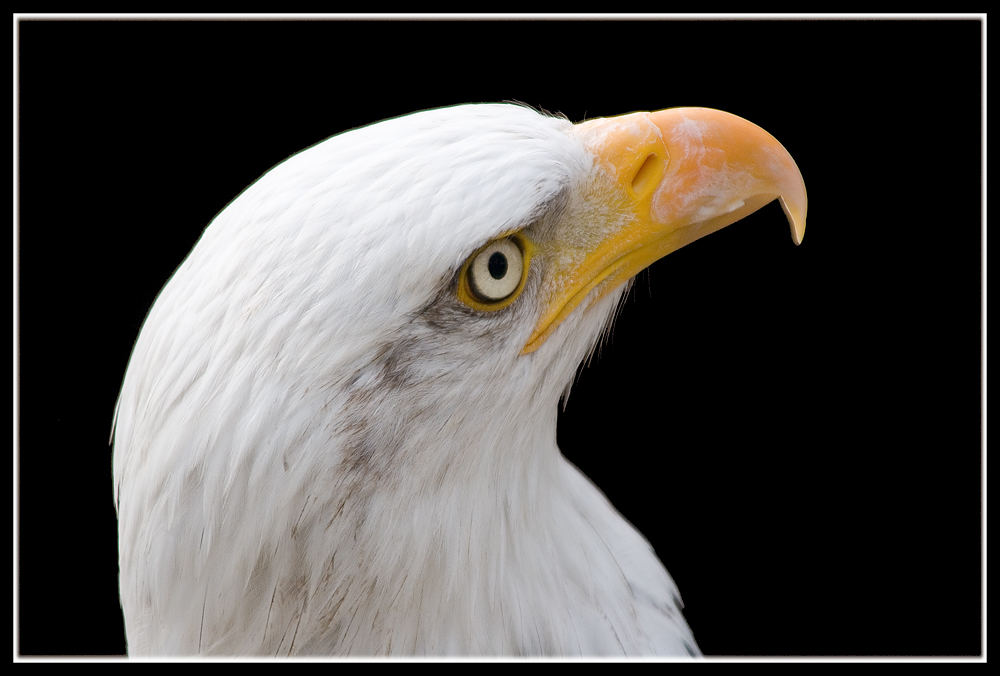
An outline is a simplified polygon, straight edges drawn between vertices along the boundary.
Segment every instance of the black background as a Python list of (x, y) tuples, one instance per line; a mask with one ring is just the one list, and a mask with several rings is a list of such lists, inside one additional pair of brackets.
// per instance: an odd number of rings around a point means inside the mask
[(810, 193), (809, 225), (803, 245), (794, 247), (778, 204), (667, 257), (640, 276), (608, 346), (578, 380), (560, 421), (559, 444), (651, 541), (679, 585), (694, 633), (706, 655), (975, 655), (981, 652), (981, 24), (978, 20), (922, 21), (282, 21), (32, 21), (19, 22), (18, 86), (19, 550), (17, 653), (26, 654), (119, 654), (125, 649), (116, 582), (116, 536), (108, 442), (113, 406), (133, 342), (150, 303), (213, 216), (260, 174), (290, 154), (342, 130), (419, 109), (468, 102), (515, 100), (580, 119), (682, 105), (712, 106), (746, 117), (773, 133), (796, 158)]

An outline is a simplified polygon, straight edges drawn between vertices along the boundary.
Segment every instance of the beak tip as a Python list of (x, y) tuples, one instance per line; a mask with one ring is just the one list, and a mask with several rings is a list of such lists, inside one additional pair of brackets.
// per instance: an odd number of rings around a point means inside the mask
[(806, 226), (806, 210), (804, 202), (797, 205), (790, 204), (787, 199), (783, 196), (778, 199), (789, 222), (792, 238), (796, 246), (801, 245), (804, 237)]
[(794, 244), (797, 246), (801, 245), (804, 239), (805, 225), (804, 221), (797, 224), (793, 224), (792, 229), (792, 236)]

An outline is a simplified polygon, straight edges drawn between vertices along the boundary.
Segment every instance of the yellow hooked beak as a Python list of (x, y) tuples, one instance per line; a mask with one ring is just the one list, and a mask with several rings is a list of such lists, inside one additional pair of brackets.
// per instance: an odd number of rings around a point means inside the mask
[(805, 185), (795, 162), (781, 144), (761, 128), (737, 116), (717, 110), (702, 108), (676, 108), (586, 121), (573, 128), (595, 159), (591, 183), (585, 188), (584, 205), (571, 226), (559, 230), (548, 244), (550, 264), (543, 287), (543, 310), (522, 353), (536, 351), (567, 316), (585, 299), (596, 302), (657, 260), (695, 240), (741, 219), (777, 198), (789, 219), (794, 242), (800, 244), (804, 235), (807, 204)]

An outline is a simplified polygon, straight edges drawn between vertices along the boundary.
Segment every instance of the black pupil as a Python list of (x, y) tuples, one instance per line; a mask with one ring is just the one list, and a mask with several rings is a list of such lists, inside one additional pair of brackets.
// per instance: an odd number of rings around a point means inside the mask
[(488, 270), (491, 276), (496, 280), (500, 280), (506, 275), (508, 268), (508, 262), (506, 256), (500, 252), (494, 252), (490, 257), (488, 263)]

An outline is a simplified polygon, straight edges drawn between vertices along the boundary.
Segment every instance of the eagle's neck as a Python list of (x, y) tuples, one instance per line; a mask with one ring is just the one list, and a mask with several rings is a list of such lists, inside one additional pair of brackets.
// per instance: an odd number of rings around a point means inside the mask
[[(157, 558), (158, 584), (176, 591), (165, 595), (140, 589), (132, 596), (157, 601), (132, 614), (151, 618), (129, 635), (136, 652), (251, 654), (470, 654), (683, 654), (696, 650), (679, 611), (673, 584), (647, 543), (616, 512), (598, 490), (561, 456), (557, 447), (554, 387), (499, 411), (461, 397), (461, 389), (439, 386), (418, 396), (424, 380), (381, 365), (375, 377), (352, 376), (333, 400), (323, 387), (294, 390), (294, 403), (280, 430), (262, 435), (260, 443), (275, 450), (235, 459), (225, 485), (198, 487), (207, 495), (221, 489), (222, 505), (207, 528), (191, 530), (204, 503), (193, 499), (176, 504), (167, 529), (148, 532), (165, 552), (183, 552), (186, 558)], [(181, 476), (196, 483), (199, 473)]]
[(504, 425), (484, 440), (442, 435), (433, 447), (416, 437), (397, 451), (404, 453), (434, 453), (449, 460), (429, 472), (412, 466), (410, 472), (379, 476), (380, 483), (347, 483), (351, 498), (333, 501), (300, 521), (302, 561), (324, 560), (323, 567), (275, 577), (266, 610), (272, 617), (263, 642), (267, 652), (334, 654), (626, 654), (660, 652), (664, 641), (675, 641), (674, 652), (682, 652), (689, 637), (676, 605), (672, 584), (651, 550), (585, 477), (562, 458), (555, 444), (555, 413), (548, 419), (521, 420), (521, 425)]

